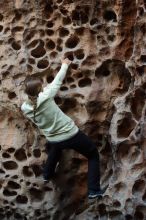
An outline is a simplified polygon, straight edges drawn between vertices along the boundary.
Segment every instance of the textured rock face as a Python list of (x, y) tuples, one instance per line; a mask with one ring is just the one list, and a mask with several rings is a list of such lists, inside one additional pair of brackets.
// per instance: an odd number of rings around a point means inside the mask
[[(77, 0), (41, 0), (16, 0), (12, 1), (0, 0), (0, 65), (1, 69), (0, 80), (0, 149), (1, 153), (0, 178), (0, 220), (14, 219), (43, 220), (47, 219), (58, 220), (82, 220), (105, 219), (118, 220), (124, 219), (129, 220), (146, 220), (146, 106), (145, 102), (146, 78), (145, 74), (146, 70), (146, 4), (145, 0), (130, 1), (132, 0), (96, 0), (89, 1)], [(36, 74), (43, 77), (45, 83), (50, 82), (60, 67), (60, 59), (64, 55), (69, 58), (72, 62), (66, 78), (57, 97), (56, 101), (63, 110), (74, 119), (78, 126), (96, 142), (100, 154), (101, 164), (101, 183), (103, 187), (109, 185), (104, 197), (95, 202), (89, 203), (86, 198), (87, 184), (86, 186), (87, 163), (86, 159), (72, 150), (64, 153), (56, 172), (57, 173), (52, 185), (43, 185), (41, 165), (46, 158), (46, 154), (44, 146), (45, 139), (37, 130), (22, 114), (19, 107), (24, 98), (22, 83), (27, 75)]]

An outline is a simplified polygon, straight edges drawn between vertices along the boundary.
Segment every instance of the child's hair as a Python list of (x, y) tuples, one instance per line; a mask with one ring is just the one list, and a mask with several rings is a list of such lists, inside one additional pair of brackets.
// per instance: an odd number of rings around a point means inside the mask
[(41, 91), (43, 82), (42, 79), (34, 76), (30, 76), (26, 78), (24, 82), (25, 89), (24, 90), (25, 92), (29, 97), (32, 102), (34, 110), (33, 109), (34, 115), (34, 122), (36, 122), (35, 116), (36, 116), (37, 100), (38, 95), (40, 92)]

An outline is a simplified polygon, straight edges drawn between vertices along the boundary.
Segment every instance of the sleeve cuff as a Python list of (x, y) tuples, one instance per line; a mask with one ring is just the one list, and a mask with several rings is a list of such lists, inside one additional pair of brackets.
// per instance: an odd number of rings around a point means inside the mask
[(61, 67), (62, 69), (67, 70), (68, 68), (68, 64), (64, 63), (63, 63)]

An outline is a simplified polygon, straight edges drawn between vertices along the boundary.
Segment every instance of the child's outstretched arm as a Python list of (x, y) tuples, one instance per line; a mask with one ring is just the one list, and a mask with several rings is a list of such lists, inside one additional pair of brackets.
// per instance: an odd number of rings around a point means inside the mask
[(53, 83), (48, 84), (44, 89), (44, 95), (47, 95), (49, 97), (55, 97), (55, 96), (59, 90), (62, 84), (67, 72), (68, 68), (68, 67), (71, 62), (67, 57), (66, 59), (64, 59), (62, 60), (62, 64), (61, 68), (57, 74), (52, 82)]

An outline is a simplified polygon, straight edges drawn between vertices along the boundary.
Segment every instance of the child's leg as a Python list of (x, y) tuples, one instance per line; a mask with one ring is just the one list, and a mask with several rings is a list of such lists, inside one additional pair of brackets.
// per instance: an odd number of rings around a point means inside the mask
[(100, 170), (99, 159), (99, 155), (96, 146), (92, 140), (86, 135), (83, 132), (79, 131), (76, 135), (68, 140), (63, 142), (62, 145), (63, 147), (67, 149), (71, 148), (75, 150), (81, 154), (88, 158), (88, 190), (91, 191), (99, 191), (100, 189)]
[(88, 191), (99, 191), (100, 189), (100, 172), (99, 155), (96, 146), (92, 140), (82, 132), (81, 131), (77, 138), (77, 140), (76, 140), (78, 144), (75, 145), (74, 149), (80, 153), (81, 154), (88, 158)]
[(92, 152), (87, 155), (88, 161), (88, 188), (89, 192), (92, 191), (99, 191), (100, 189), (100, 171), (99, 167), (100, 169), (99, 162), (99, 155), (97, 149), (94, 149)]
[(58, 148), (54, 146), (51, 146), (48, 152), (48, 157), (46, 162), (44, 166), (43, 172), (44, 180), (48, 180), (52, 178), (55, 172), (55, 169), (58, 162), (61, 156), (61, 149)]

